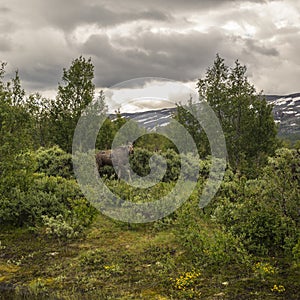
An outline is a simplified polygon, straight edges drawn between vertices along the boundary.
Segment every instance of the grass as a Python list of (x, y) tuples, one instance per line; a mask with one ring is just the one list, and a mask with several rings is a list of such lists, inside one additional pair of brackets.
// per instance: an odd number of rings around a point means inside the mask
[[(176, 237), (176, 226), (164, 226), (156, 229), (153, 224), (129, 225), (113, 221), (100, 214), (84, 237), (63, 244), (40, 235), (27, 229), (2, 230), (0, 234), (0, 299), (178, 299), (263, 299), (300, 299), (300, 288), (299, 283), (300, 273), (299, 266), (292, 267), (279, 259), (270, 259), (271, 265), (276, 265), (278, 272), (264, 278), (257, 276), (248, 268), (238, 265), (233, 265), (218, 269), (204, 266), (194, 267), (192, 258)], [(183, 283), (187, 290), (177, 289), (174, 280), (187, 272), (194, 271), (201, 274), (196, 281)], [(271, 291), (274, 286), (284, 285), (285, 291)], [(189, 280), (187, 275), (183, 275), (184, 280)]]

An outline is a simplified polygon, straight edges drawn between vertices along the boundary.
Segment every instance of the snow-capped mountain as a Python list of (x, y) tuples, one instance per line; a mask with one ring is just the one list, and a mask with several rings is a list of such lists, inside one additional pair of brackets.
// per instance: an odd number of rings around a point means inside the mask
[(129, 118), (135, 121), (145, 128), (151, 130), (158, 126), (164, 126), (168, 124), (169, 124), (170, 120), (171, 119), (173, 114), (177, 111), (175, 107), (173, 108), (166, 108), (159, 110), (154, 110), (141, 112), (131, 113), (125, 113), (121, 114), (126, 118)]
[(266, 99), (273, 104), (273, 110), (275, 122), (279, 124), (279, 135), (282, 136), (288, 137), (292, 139), (296, 139), (296, 138), (300, 139), (300, 93), (295, 93), (297, 94), (293, 94), (285, 96), (276, 96), (272, 95), (266, 96)]
[[(266, 95), (266, 99), (273, 105), (273, 112), (275, 121), (279, 126), (279, 135), (283, 137), (289, 138), (293, 140), (300, 139), (300, 93), (285, 96), (271, 95)], [(126, 118), (130, 118), (138, 122), (142, 126), (150, 130), (158, 126), (164, 126), (168, 124), (172, 116), (175, 112), (177, 108), (165, 108), (165, 109), (131, 113), (123, 113), (122, 115)]]

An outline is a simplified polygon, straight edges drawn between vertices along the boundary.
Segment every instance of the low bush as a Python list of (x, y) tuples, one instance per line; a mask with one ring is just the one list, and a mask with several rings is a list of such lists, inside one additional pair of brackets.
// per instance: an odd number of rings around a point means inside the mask
[[(91, 223), (96, 213), (96, 211), (84, 197), (75, 179), (72, 180), (69, 166), (64, 169), (66, 163), (60, 170), (59, 163), (61, 161), (67, 162), (69, 159), (65, 153), (58, 148), (54, 147), (48, 151), (44, 149), (38, 151), (39, 163), (35, 164), (34, 155), (26, 153), (19, 156), (20, 168), (22, 167), (23, 162), (28, 157), (32, 159), (27, 162), (31, 162), (33, 166), (39, 165), (38, 170), (43, 173), (33, 173), (33, 169), (28, 169), (22, 173), (22, 169), (17, 170), (18, 178), (8, 177), (16, 182), (15, 187), (3, 192), (0, 198), (0, 223), (4, 226), (34, 226), (42, 224), (42, 216), (46, 215), (49, 218), (54, 218), (59, 215), (63, 216), (64, 220), (73, 227), (75, 231), (81, 231)], [(57, 175), (62, 173), (65, 177)], [(20, 178), (23, 173), (24, 179)], [(50, 160), (45, 160), (47, 156)], [(57, 174), (53, 177), (51, 174)]]
[(215, 228), (214, 230), (203, 228), (200, 223), (195, 221), (194, 224), (191, 222), (184, 222), (180, 224), (179, 236), (178, 236), (183, 246), (188, 250), (189, 256), (195, 265), (202, 266), (209, 266), (212, 268), (227, 267), (233, 264), (239, 264), (248, 265), (250, 261), (250, 257), (244, 247), (240, 240), (229, 233), (224, 233), (221, 229)]
[(52, 176), (60, 176), (65, 178), (69, 178), (73, 177), (72, 155), (64, 151), (57, 146), (53, 146), (52, 148), (41, 148), (36, 151), (37, 168), (36, 172), (40, 173), (44, 173), (45, 175)]
[(225, 230), (243, 241), (243, 243), (247, 250), (256, 255), (285, 255), (291, 259), (293, 250), (300, 236), (298, 207), (300, 202), (300, 191), (299, 187), (300, 171), (299, 167), (300, 163), (300, 157), (295, 150), (285, 149), (278, 149), (275, 156), (269, 159), (268, 164), (264, 169), (260, 177), (255, 180), (247, 180), (237, 174), (232, 178), (228, 178), (222, 185), (215, 202), (215, 207), (213, 213), (213, 217), (219, 224), (223, 225)]
[(63, 216), (63, 215), (60, 214), (54, 217), (49, 217), (46, 215), (42, 216), (43, 224), (45, 228), (45, 234), (50, 237), (57, 239), (60, 241), (63, 241), (77, 237), (79, 233), (69, 224), (66, 221)]
[(176, 181), (181, 174), (184, 179), (188, 180), (192, 179), (193, 180), (199, 176), (199, 171), (201, 171), (200, 176), (207, 176), (209, 169), (209, 163), (201, 161), (199, 166), (199, 161), (192, 153), (182, 154), (180, 155), (173, 150), (169, 149), (163, 152), (153, 152), (143, 149), (139, 148), (135, 150), (133, 157), (130, 160), (133, 171), (140, 176), (146, 176), (151, 172), (150, 166), (161, 170), (166, 162), (166, 169), (162, 179), (163, 182), (167, 182)]

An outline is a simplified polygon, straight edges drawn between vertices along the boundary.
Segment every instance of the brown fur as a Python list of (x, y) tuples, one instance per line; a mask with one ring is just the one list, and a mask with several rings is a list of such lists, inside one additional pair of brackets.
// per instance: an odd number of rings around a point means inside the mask
[[(96, 155), (96, 161), (98, 169), (98, 171), (100, 171), (102, 167), (107, 165), (109, 166), (113, 166), (113, 164), (118, 167), (118, 179), (119, 177), (120, 179), (122, 170), (124, 170), (126, 166), (126, 159), (127, 155), (129, 155), (133, 153), (133, 146), (134, 145), (130, 144), (126, 146), (121, 146), (113, 150), (103, 150), (99, 151)], [(130, 175), (129, 173), (129, 177), (130, 179)]]

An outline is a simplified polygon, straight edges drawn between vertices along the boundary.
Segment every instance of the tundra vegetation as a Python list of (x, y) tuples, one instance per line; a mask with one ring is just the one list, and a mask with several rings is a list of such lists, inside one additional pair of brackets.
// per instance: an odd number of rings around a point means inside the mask
[[(208, 101), (220, 120), (227, 141), (228, 162), (223, 182), (218, 192), (208, 206), (201, 210), (198, 206), (199, 198), (210, 171), (210, 152), (207, 137), (196, 120), (180, 104), (174, 117), (193, 135), (201, 160), (197, 161), (192, 153), (179, 154), (175, 145), (163, 136), (154, 133), (138, 138), (134, 144), (134, 153), (130, 157), (131, 168), (141, 177), (150, 173), (149, 161), (155, 152), (165, 159), (167, 166), (163, 179), (153, 187), (143, 189), (134, 187), (122, 180), (118, 180), (111, 165), (100, 170), (102, 179), (109, 188), (123, 199), (139, 203), (153, 201), (169, 193), (177, 182), (182, 164), (187, 166), (184, 177), (187, 182), (196, 175), (195, 170), (199, 169), (198, 182), (189, 199), (176, 211), (161, 220), (144, 224), (129, 224), (111, 219), (97, 211), (82, 193), (74, 177), (71, 152), (74, 129), (83, 109), (95, 99), (99, 99), (95, 108), (105, 114), (107, 109), (103, 92), (95, 95), (94, 70), (91, 60), (81, 56), (73, 60), (69, 68), (63, 70), (62, 83), (59, 84), (56, 99), (46, 99), (38, 93), (27, 95), (23, 89), (18, 71), (12, 79), (6, 79), (4, 62), (0, 67), (0, 299), (298, 299), (300, 294), (300, 153), (299, 142), (289, 146), (277, 137), (277, 129), (272, 116), (272, 108), (247, 80), (246, 67), (236, 61), (233, 67), (228, 67), (218, 54), (213, 64), (198, 82), (199, 101)], [(115, 135), (126, 122), (118, 111), (114, 119), (106, 119), (96, 139), (96, 150), (110, 149)], [(129, 129), (134, 131), (143, 130), (133, 123)], [(172, 131), (172, 123), (167, 130)]]

